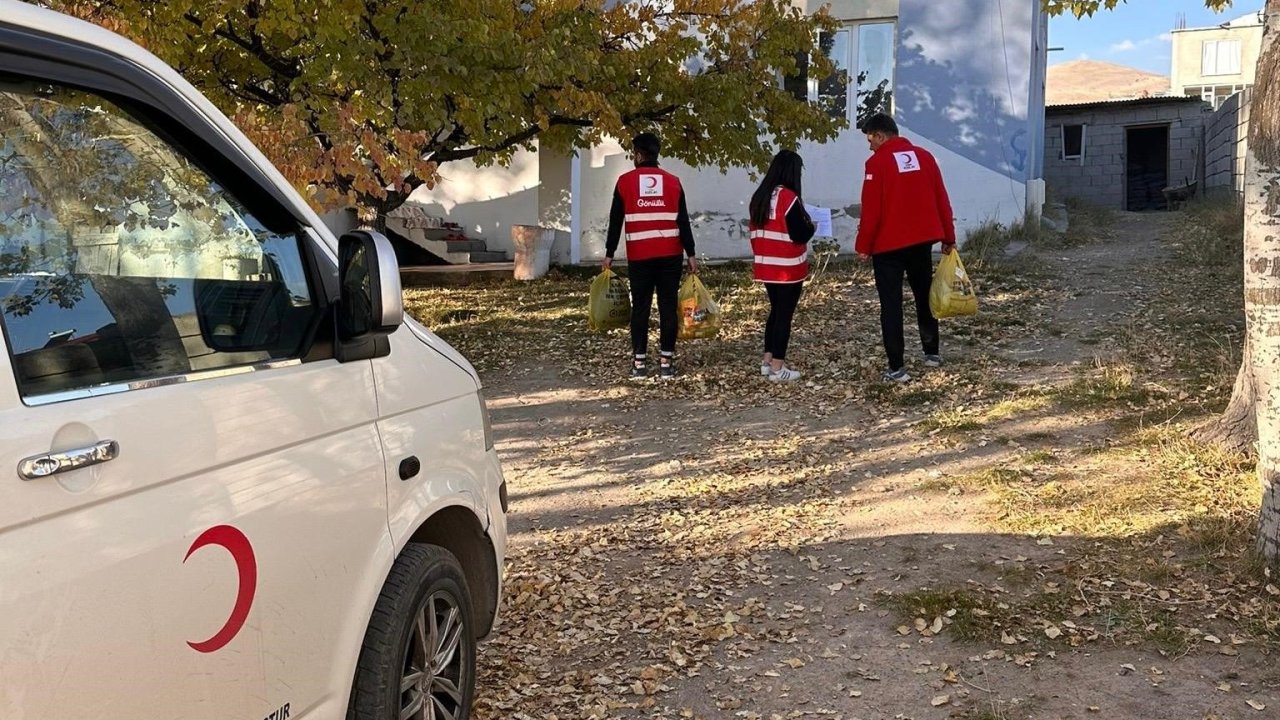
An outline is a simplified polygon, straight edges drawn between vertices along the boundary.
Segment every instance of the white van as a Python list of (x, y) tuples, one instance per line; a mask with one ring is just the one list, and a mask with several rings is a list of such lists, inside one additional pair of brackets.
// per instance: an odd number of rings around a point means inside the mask
[(402, 314), (398, 269), (386, 238), (363, 231), (335, 239), (275, 168), (207, 100), (161, 61), (115, 34), (23, 2), (0, 0), (0, 524), (0, 718), (7, 720), (198, 718), (226, 720), (467, 718), (475, 682), (476, 644), (496, 623), (506, 536), (506, 492), (476, 372), (454, 349)]

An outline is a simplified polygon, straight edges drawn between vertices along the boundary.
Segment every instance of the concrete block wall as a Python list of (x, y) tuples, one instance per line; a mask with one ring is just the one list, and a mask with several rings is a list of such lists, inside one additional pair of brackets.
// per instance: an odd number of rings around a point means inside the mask
[(1205, 124), (1212, 117), (1207, 105), (1198, 103), (1184, 103), (1172, 108), (1176, 113), (1170, 129), (1170, 154), (1169, 185), (1176, 186), (1191, 182), (1200, 182), (1203, 177), (1203, 166), (1205, 154), (1204, 142)]
[(1244, 90), (1240, 97), (1241, 107), (1237, 123), (1237, 138), (1235, 144), (1235, 165), (1233, 174), (1236, 193), (1241, 196), (1244, 192), (1245, 174), (1245, 167), (1248, 148), (1248, 132), (1252, 103), (1252, 88)]
[[(1073, 197), (1098, 206), (1124, 210), (1126, 197), (1126, 133), (1129, 128), (1166, 124), (1170, 129), (1170, 151), (1169, 184), (1176, 185), (1201, 176), (1205, 125), (1208, 116), (1202, 103), (1172, 102), (1164, 105), (1114, 106), (1098, 105), (1083, 109), (1049, 109), (1047, 113), (1045, 151), (1045, 175), (1052, 194), (1060, 198)], [(1062, 126), (1086, 125), (1083, 160), (1062, 158)]]
[[(1116, 207), (1123, 204), (1124, 144), (1123, 123), (1135, 121), (1136, 117), (1132, 111), (1086, 111), (1066, 114), (1054, 112), (1049, 115), (1046, 124), (1046, 153), (1045, 162), (1046, 180), (1053, 194), (1058, 197), (1074, 197), (1094, 205)], [(1062, 126), (1086, 125), (1082, 159), (1063, 159)]]
[(1234, 187), (1234, 177), (1236, 169), (1236, 146), (1238, 135), (1241, 105), (1241, 95), (1236, 95), (1226, 101), (1206, 125), (1205, 137), (1206, 147), (1205, 187), (1207, 192), (1217, 192), (1229, 190)]

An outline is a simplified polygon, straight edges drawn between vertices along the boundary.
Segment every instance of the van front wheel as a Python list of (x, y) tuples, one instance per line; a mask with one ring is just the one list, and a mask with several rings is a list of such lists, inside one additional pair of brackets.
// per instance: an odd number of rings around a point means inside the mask
[(409, 544), (393, 567), (374, 610), (361, 651), (347, 720), (466, 720), (470, 715), (475, 680), (476, 648), (470, 598), (463, 572), (456, 558), (446, 550), (434, 545)]

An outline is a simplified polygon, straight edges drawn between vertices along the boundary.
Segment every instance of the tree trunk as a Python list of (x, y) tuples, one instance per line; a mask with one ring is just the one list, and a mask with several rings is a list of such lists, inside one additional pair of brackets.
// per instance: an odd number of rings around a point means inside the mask
[(1257, 388), (1254, 382), (1250, 345), (1246, 342), (1242, 361), (1228, 406), (1220, 416), (1191, 432), (1192, 438), (1203, 443), (1216, 445), (1235, 453), (1250, 454), (1255, 452), (1258, 439), (1257, 414)]
[(411, 193), (407, 194), (399, 191), (389, 191), (385, 197), (380, 197), (364, 194), (358, 194), (356, 200), (360, 221), (373, 230), (385, 234), (388, 215), (408, 201)]
[(1246, 174), (1244, 234), (1245, 276), (1245, 309), (1251, 355), (1252, 379), (1257, 397), (1256, 409), (1259, 452), (1258, 474), (1264, 492), (1256, 547), (1270, 560), (1280, 559), (1280, 44), (1276, 40), (1280, 27), (1280, 0), (1267, 0), (1263, 46), (1257, 68), (1257, 80), (1252, 101)]
[(160, 287), (155, 279), (98, 275), (90, 279), (92, 286), (115, 321), (116, 330), (136, 374), (145, 377), (153, 377), (182, 374), (192, 371), (189, 357)]

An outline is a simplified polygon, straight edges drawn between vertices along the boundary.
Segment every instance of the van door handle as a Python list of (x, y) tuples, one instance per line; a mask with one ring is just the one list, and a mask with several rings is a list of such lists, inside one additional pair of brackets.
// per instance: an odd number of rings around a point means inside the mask
[(25, 480), (35, 480), (107, 462), (115, 459), (119, 454), (119, 444), (115, 441), (107, 440), (88, 447), (70, 450), (63, 452), (46, 454), (25, 459), (18, 466), (19, 475)]

